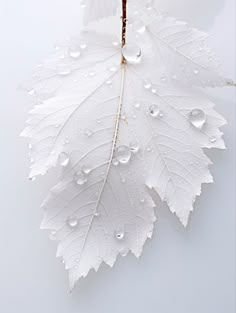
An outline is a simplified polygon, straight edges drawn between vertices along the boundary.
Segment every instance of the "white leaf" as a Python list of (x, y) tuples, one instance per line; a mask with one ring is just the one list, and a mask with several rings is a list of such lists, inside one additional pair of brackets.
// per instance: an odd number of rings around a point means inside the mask
[(194, 85), (202, 87), (212, 87), (230, 85), (236, 85), (232, 80), (223, 77), (219, 61), (213, 50), (209, 48), (208, 39), (208, 34), (191, 27), (186, 23), (165, 15), (156, 13), (154, 9), (151, 10), (146, 8), (145, 4), (138, 2), (134, 6), (142, 13), (139, 17), (135, 17), (135, 23), (139, 25), (141, 23), (146, 24), (146, 29), (150, 36), (153, 42), (159, 57), (161, 58), (166, 67), (166, 70), (173, 80), (177, 80), (190, 86)]
[(87, 24), (92, 21), (100, 19), (106, 17), (115, 15), (118, 7), (118, 0), (83, 0), (82, 3), (82, 8), (83, 6), (85, 11), (84, 14), (84, 23)]
[[(214, 111), (213, 104), (202, 96), (185, 90), (167, 79), (162, 80), (164, 74), (156, 59), (152, 46), (140, 41), (142, 56), (140, 64), (130, 64), (120, 65), (120, 48), (112, 37), (87, 32), (69, 44), (57, 49), (55, 54), (40, 66), (33, 85), (29, 92), (38, 103), (32, 111), (23, 135), (31, 139), (31, 150), (32, 156), (31, 177), (46, 173), (48, 169), (59, 162), (64, 168), (60, 182), (55, 186), (43, 204), (45, 211), (42, 228), (51, 230), (53, 238), (59, 240), (57, 256), (62, 257), (69, 272), (71, 289), (80, 277), (85, 277), (92, 268), (97, 270), (103, 261), (112, 267), (118, 254), (125, 255), (130, 251), (139, 257), (144, 243), (151, 236), (155, 219), (153, 208), (154, 204), (147, 191), (148, 187), (156, 190), (161, 198), (180, 219), (186, 227), (189, 215), (196, 197), (201, 194), (201, 184), (213, 182), (208, 167), (210, 161), (204, 153), (203, 148), (224, 148), (222, 134), (219, 129), (226, 121)], [(198, 109), (203, 116), (199, 122), (192, 113)]]

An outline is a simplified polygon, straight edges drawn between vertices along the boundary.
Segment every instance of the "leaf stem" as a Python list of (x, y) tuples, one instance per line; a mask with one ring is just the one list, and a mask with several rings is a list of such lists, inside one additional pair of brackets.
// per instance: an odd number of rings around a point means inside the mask
[[(122, 0), (122, 18), (121, 16), (122, 20), (122, 36), (121, 38), (122, 48), (125, 46), (126, 42), (126, 36), (127, 20), (127, 0)], [(126, 61), (123, 55), (122, 54), (122, 58), (121, 63), (124, 64), (126, 63)]]

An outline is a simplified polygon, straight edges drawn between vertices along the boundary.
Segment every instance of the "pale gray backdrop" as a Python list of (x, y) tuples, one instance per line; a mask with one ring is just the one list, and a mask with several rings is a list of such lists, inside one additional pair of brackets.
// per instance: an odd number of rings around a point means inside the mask
[[(29, 105), (17, 89), (20, 83), (29, 77), (33, 66), (48, 54), (54, 43), (79, 32), (81, 25), (81, 12), (79, 0), (0, 0), (0, 150), (0, 192), (1, 198), (0, 221), (0, 312), (5, 313), (235, 313), (235, 307), (235, 90), (228, 88), (211, 90), (211, 96), (215, 101), (218, 109), (228, 120), (228, 126), (224, 127), (226, 142), (229, 150), (209, 153), (214, 162), (212, 169), (215, 179), (215, 185), (204, 185), (202, 197), (196, 201), (196, 209), (191, 218), (189, 228), (185, 231), (165, 207), (158, 210), (159, 221), (156, 227), (153, 239), (147, 243), (142, 258), (138, 261), (132, 256), (119, 260), (113, 270), (103, 266), (98, 274), (91, 273), (70, 296), (68, 292), (67, 275), (59, 261), (55, 257), (55, 246), (39, 228), (42, 213), (39, 207), (55, 177), (54, 173), (33, 183), (27, 181), (28, 166), (26, 142), (17, 136), (23, 127)], [(157, 0), (160, 8), (168, 11), (173, 15), (187, 20), (193, 25), (208, 31), (212, 34), (211, 41), (221, 59), (227, 76), (235, 77), (235, 0)]]

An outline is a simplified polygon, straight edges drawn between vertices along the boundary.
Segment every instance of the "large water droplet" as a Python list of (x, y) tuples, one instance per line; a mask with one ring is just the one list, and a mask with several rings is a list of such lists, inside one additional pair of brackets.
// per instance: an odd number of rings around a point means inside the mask
[(159, 107), (156, 105), (154, 104), (150, 106), (149, 109), (149, 114), (153, 117), (155, 118), (158, 117), (158, 116), (160, 112)]
[(127, 164), (130, 160), (131, 156), (131, 149), (128, 147), (124, 145), (121, 145), (123, 146), (119, 146), (116, 150), (115, 153), (115, 157), (119, 163), (123, 164)]
[(85, 173), (81, 172), (80, 172), (76, 174), (75, 177), (75, 181), (77, 185), (84, 185), (87, 181), (87, 175)]
[(63, 152), (62, 152), (59, 157), (59, 161), (61, 165), (61, 166), (66, 167), (69, 163), (69, 157), (67, 153)]
[(69, 217), (67, 221), (68, 226), (72, 228), (73, 228), (77, 227), (78, 223), (78, 219), (75, 217)]
[(202, 129), (206, 122), (206, 115), (202, 110), (198, 109), (195, 109), (191, 111), (189, 115), (189, 119), (192, 125), (196, 128), (200, 130)]
[(127, 44), (123, 47), (122, 52), (124, 57), (128, 63), (132, 64), (136, 64), (140, 63), (142, 54), (141, 51), (140, 47), (139, 47), (135, 44)]

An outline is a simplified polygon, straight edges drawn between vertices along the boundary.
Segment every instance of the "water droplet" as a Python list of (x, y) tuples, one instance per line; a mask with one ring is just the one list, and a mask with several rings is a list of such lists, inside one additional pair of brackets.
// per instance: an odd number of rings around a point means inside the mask
[(146, 28), (146, 27), (143, 21), (140, 20), (136, 20), (133, 25), (134, 28), (137, 33), (142, 34), (145, 32)]
[(141, 203), (144, 203), (145, 201), (144, 197), (143, 199), (142, 197), (140, 200)]
[(149, 109), (149, 114), (153, 117), (155, 118), (159, 116), (160, 111), (158, 106), (154, 104), (150, 106)]
[(123, 184), (126, 182), (126, 178), (122, 178), (121, 181)]
[(167, 80), (168, 79), (164, 76), (162, 76), (161, 79), (162, 82), (166, 82)]
[(117, 67), (115, 66), (111, 66), (109, 69), (110, 72), (116, 72), (117, 71)]
[(211, 143), (215, 143), (217, 140), (217, 138), (215, 137), (211, 137), (210, 140)]
[(100, 213), (96, 211), (94, 214), (95, 217), (99, 217), (100, 215)]
[(197, 69), (195, 69), (194, 72), (195, 75), (199, 74), (199, 70)]
[(134, 141), (130, 143), (130, 146), (131, 152), (135, 154), (138, 153), (139, 149), (140, 149), (139, 144), (137, 141)]
[(85, 43), (81, 43), (80, 46), (81, 49), (84, 50), (87, 48), (87, 44)]
[(202, 129), (206, 122), (206, 115), (202, 110), (198, 109), (195, 109), (191, 111), (189, 115), (189, 119), (192, 125), (196, 128), (200, 130)]
[(114, 47), (118, 47), (120, 45), (118, 41), (113, 41), (112, 44)]
[(135, 102), (134, 105), (135, 108), (138, 109), (140, 108), (141, 104), (140, 102)]
[(29, 179), (30, 181), (34, 182), (36, 180), (36, 176), (30, 176)]
[(117, 166), (119, 163), (119, 161), (115, 158), (114, 157), (112, 161), (113, 165)]
[(61, 165), (61, 166), (66, 167), (69, 163), (69, 157), (67, 153), (63, 152), (62, 152), (59, 157), (59, 161)]
[(67, 221), (67, 225), (72, 228), (73, 228), (77, 227), (78, 223), (78, 219), (75, 217), (69, 217)]
[(147, 90), (149, 90), (152, 86), (152, 84), (148, 81), (147, 80), (144, 84), (144, 88)]
[(80, 48), (76, 46), (71, 46), (69, 49), (69, 53), (70, 57), (76, 59), (80, 57), (81, 53)]
[(116, 230), (114, 234), (116, 239), (119, 240), (123, 240), (125, 236), (125, 235), (124, 231), (118, 230), (117, 231)]
[(50, 236), (49, 236), (52, 241), (55, 241), (56, 239), (56, 232), (57, 231), (53, 230), (50, 232)]
[(127, 44), (122, 48), (122, 52), (124, 57), (128, 63), (132, 64), (136, 64), (140, 63), (141, 59), (141, 55), (142, 55), (140, 47), (139, 47), (135, 44)]
[(86, 166), (83, 166), (82, 171), (84, 173), (87, 175), (93, 170), (88, 166), (84, 165)]
[(67, 66), (65, 65), (59, 65), (57, 69), (57, 74), (61, 76), (66, 76), (70, 74), (71, 73), (71, 69)]
[(84, 185), (87, 181), (87, 175), (85, 173), (81, 172), (80, 172), (76, 174), (75, 177), (75, 181), (77, 185)]
[(112, 84), (112, 80), (107, 80), (106, 83), (106, 85), (110, 86)]
[(161, 111), (160, 111), (158, 116), (159, 118), (163, 118), (164, 117), (164, 113)]
[(30, 142), (28, 146), (29, 150), (32, 150), (33, 148), (32, 144)]
[(93, 135), (93, 131), (89, 129), (86, 129), (85, 132), (84, 132), (87, 137), (91, 137)]
[(31, 90), (28, 90), (27, 94), (28, 92), (28, 95), (33, 96), (35, 94), (35, 90), (33, 89), (29, 89)]
[(130, 160), (131, 156), (131, 149), (128, 147), (124, 145), (121, 146), (120, 146), (116, 149), (115, 154), (115, 158), (117, 159), (119, 163), (123, 164), (127, 164)]
[(155, 94), (157, 93), (157, 89), (156, 88), (152, 88), (151, 91), (154, 95)]

